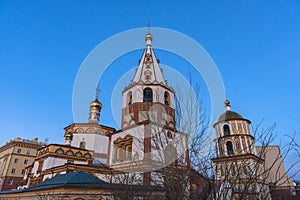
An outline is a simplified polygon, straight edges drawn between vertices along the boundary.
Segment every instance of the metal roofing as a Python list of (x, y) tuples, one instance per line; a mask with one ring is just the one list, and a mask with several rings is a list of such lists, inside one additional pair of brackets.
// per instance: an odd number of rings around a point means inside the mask
[(32, 187), (28, 189), (31, 190), (35, 190), (52, 188), (59, 187), (66, 187), (64, 186), (73, 187), (88, 187), (107, 188), (109, 184), (105, 182), (96, 177), (91, 175), (88, 173), (81, 171), (76, 171), (78, 172), (73, 172), (59, 175), (47, 180)]
[(153, 186), (133, 185), (115, 184), (111, 184), (101, 180), (98, 178), (86, 172), (82, 171), (78, 171), (76, 172), (72, 172), (64, 174), (61, 174), (54, 177), (43, 182), (33, 186), (33, 187), (21, 190), (13, 190), (0, 192), (0, 196), (2, 194), (19, 193), (23, 192), (41, 190), (46, 189), (50, 189), (62, 187), (74, 187), (87, 188), (110, 189), (120, 189), (122, 190), (127, 189), (150, 190), (163, 190), (163, 188), (159, 186)]

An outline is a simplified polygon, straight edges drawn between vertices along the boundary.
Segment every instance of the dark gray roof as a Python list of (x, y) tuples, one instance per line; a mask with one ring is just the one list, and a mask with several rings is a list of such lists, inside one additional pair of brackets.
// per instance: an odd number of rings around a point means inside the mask
[(128, 189), (149, 190), (163, 190), (163, 188), (159, 186), (152, 186), (134, 185), (112, 184), (106, 182), (101, 180), (98, 178), (86, 172), (82, 171), (78, 171), (76, 172), (72, 172), (64, 174), (61, 174), (54, 177), (36, 185), (30, 188), (21, 190), (13, 190), (0, 192), (0, 196), (2, 194), (17, 193), (31, 191), (47, 189), (51, 189), (61, 187), (70, 187), (91, 188), (114, 189), (122, 189), (120, 190)]
[(241, 115), (233, 111), (229, 111), (231, 110), (225, 112), (219, 117), (218, 122), (229, 120), (238, 119), (244, 119)]
[(76, 171), (78, 172), (73, 172), (59, 175), (47, 180), (32, 187), (28, 189), (31, 190), (35, 190), (52, 188), (59, 187), (67, 186), (72, 187), (88, 187), (107, 188), (109, 184), (105, 182), (94, 176), (82, 171)]

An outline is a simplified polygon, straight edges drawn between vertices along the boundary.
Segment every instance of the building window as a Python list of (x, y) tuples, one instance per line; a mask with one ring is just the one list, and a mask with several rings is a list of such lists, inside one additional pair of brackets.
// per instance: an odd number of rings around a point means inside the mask
[(121, 148), (117, 147), (115, 147), (115, 153), (116, 151), (115, 156), (115, 161), (123, 161), (123, 153), (121, 152), (123, 152)]
[(168, 139), (172, 139), (173, 138), (173, 134), (169, 131), (167, 133), (167, 137)]
[(86, 142), (85, 141), (81, 141), (80, 144), (80, 148), (85, 149), (86, 147)]
[(151, 88), (148, 87), (144, 89), (143, 94), (143, 102), (153, 102), (153, 93)]
[(15, 158), (14, 163), (17, 164), (19, 159), (17, 158)]
[(168, 92), (166, 91), (164, 94), (164, 104), (166, 105), (170, 105), (170, 96)]
[(131, 105), (132, 103), (132, 92), (130, 92), (132, 91), (128, 92), (127, 97), (127, 105)]
[(30, 153), (30, 150), (27, 150), (26, 154), (27, 152), (27, 155), (30, 155), (31, 151)]
[(22, 169), (21, 174), (24, 175), (25, 173), (25, 169)]
[(28, 160), (26, 158), (24, 161), (25, 166), (26, 165), (28, 164)]
[(13, 184), (13, 180), (12, 179), (8, 179), (8, 185), (12, 185)]
[(131, 160), (132, 158), (132, 146), (133, 138), (131, 135), (127, 135), (123, 138), (117, 138), (114, 142), (114, 162), (119, 161), (119, 162), (122, 161)]
[(55, 153), (60, 154), (64, 154), (64, 151), (61, 149), (57, 149), (55, 152)]
[(19, 155), (21, 153), (21, 149), (18, 149), (17, 152)]
[(82, 157), (82, 153), (81, 152), (77, 152), (75, 155), (75, 156), (80, 157)]
[(66, 153), (67, 155), (72, 156), (75, 154), (70, 150), (69, 149)]
[(14, 167), (11, 171), (12, 174), (15, 174), (16, 173), (16, 169)]
[(223, 126), (223, 130), (224, 136), (229, 136), (230, 134), (230, 128), (228, 124), (226, 124)]
[(129, 144), (125, 145), (125, 153), (124, 151), (125, 155), (125, 157), (124, 155), (126, 161), (127, 160), (131, 160), (132, 156), (132, 144)]
[(227, 141), (226, 144), (227, 150), (227, 154), (230, 155), (234, 155), (233, 146), (231, 141)]
[(85, 158), (90, 159), (91, 157), (91, 155), (87, 153), (84, 155)]

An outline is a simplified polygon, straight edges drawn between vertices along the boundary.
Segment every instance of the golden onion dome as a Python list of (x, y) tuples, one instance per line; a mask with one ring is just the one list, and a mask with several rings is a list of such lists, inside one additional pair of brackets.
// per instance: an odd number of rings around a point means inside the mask
[(152, 36), (149, 32), (146, 36), (146, 40), (152, 40)]
[(73, 138), (73, 134), (71, 132), (67, 132), (65, 135), (65, 139), (66, 138), (72, 139)]
[(95, 100), (90, 103), (90, 107), (99, 107), (101, 109), (102, 108), (102, 104), (98, 99), (97, 97)]

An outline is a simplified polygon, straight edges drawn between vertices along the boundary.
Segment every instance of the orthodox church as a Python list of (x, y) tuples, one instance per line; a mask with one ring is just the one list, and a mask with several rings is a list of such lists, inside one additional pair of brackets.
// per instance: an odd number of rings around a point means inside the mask
[[(146, 45), (132, 81), (124, 89), (122, 93), (122, 118), (120, 130), (100, 124), (102, 104), (97, 97), (89, 105), (90, 110), (87, 123), (74, 123), (64, 128), (64, 144), (51, 144), (41, 147), (32, 165), (27, 167), (23, 181), (20, 185), (17, 193), (12, 192), (0, 194), (0, 198), (15, 197), (21, 197), (25, 199), (35, 192), (47, 188), (54, 192), (52, 196), (62, 195), (62, 191), (69, 191), (65, 195), (73, 196), (69, 199), (83, 199), (84, 192), (88, 190), (90, 197), (105, 198), (111, 194), (112, 189), (124, 190), (121, 184), (133, 185), (130, 190), (140, 185), (146, 188), (137, 187), (139, 198), (143, 194), (155, 192), (151, 199), (164, 199), (168, 191), (164, 189), (168, 180), (162, 169), (167, 169), (176, 182), (188, 180), (187, 191), (172, 186), (176, 193), (186, 193), (189, 197), (194, 191), (198, 192), (201, 196), (196, 195), (194, 199), (271, 199), (267, 183), (261, 172), (264, 168), (264, 160), (258, 153), (254, 145), (255, 139), (251, 134), (249, 126), (251, 122), (232, 110), (229, 101), (225, 101), (226, 110), (213, 126), (216, 131), (215, 145), (216, 149), (216, 156), (212, 160), (214, 167), (214, 180), (209, 180), (191, 168), (188, 149), (188, 135), (177, 130), (175, 118), (175, 91), (164, 78), (160, 64), (152, 47), (152, 36), (149, 28), (145, 38)], [(194, 175), (186, 177), (177, 177), (169, 166), (173, 165), (178, 170), (188, 169)], [(129, 174), (125, 183), (119, 180), (125, 173)], [(209, 182), (214, 184), (209, 186)], [(108, 183), (117, 185), (108, 185)]]
[(58, 144), (51, 144), (41, 148), (36, 159), (32, 166), (28, 168), (24, 180), (23, 188), (27, 188), (51, 178), (59, 174), (65, 173), (72, 168), (78, 170), (89, 171), (93, 171), (95, 175), (102, 179), (107, 180), (107, 174), (110, 168), (114, 173), (129, 172), (134, 173), (136, 177), (134, 183), (140, 183), (144, 185), (153, 185), (162, 184), (161, 175), (160, 177), (156, 171), (175, 162), (186, 166), (188, 162), (187, 151), (187, 135), (176, 131), (175, 116), (175, 108), (174, 103), (175, 91), (167, 83), (163, 76), (160, 66), (152, 47), (152, 36), (149, 28), (148, 33), (145, 38), (146, 42), (146, 46), (143, 53), (135, 74), (131, 82), (123, 91), (121, 131), (113, 128), (100, 124), (100, 116), (102, 107), (102, 103), (98, 100), (98, 95), (90, 104), (90, 110), (87, 123), (74, 123), (64, 128), (65, 132), (64, 137), (64, 145)]
[[(176, 131), (174, 102), (175, 92), (167, 83), (163, 76), (160, 66), (152, 47), (152, 36), (149, 29), (146, 38), (146, 46), (132, 81), (122, 92), (123, 99), (122, 104), (122, 115), (121, 130), (116, 130), (110, 127), (99, 125), (102, 105), (99, 101), (97, 95), (95, 100), (90, 103), (90, 111), (88, 123), (75, 123), (65, 128), (65, 144), (73, 147), (84, 148), (93, 151), (94, 164), (101, 163), (116, 169), (121, 170), (127, 169), (130, 163), (135, 162), (134, 167), (140, 171), (148, 171), (154, 167), (154, 165), (166, 164), (165, 158), (160, 156), (160, 151), (164, 149), (168, 146), (168, 149), (173, 150), (176, 155), (180, 155), (184, 154), (184, 147), (176, 147), (173, 143), (185, 138)], [(158, 142), (153, 143), (155, 139), (160, 140), (160, 146), (156, 146)]]

